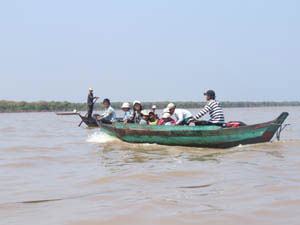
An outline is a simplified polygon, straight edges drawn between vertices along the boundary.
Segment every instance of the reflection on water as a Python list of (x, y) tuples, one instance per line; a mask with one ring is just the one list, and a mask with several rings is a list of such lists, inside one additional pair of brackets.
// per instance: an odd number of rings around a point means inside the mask
[(229, 120), (240, 120), (250, 123), (267, 121), (276, 117), (282, 111), (288, 111), (292, 114), (288, 122), (292, 124), (283, 134), (282, 141), (257, 145), (241, 146), (227, 150), (161, 146), (150, 144), (128, 144), (108, 136), (97, 130), (86, 129), (77, 127), (78, 122), (77, 117), (57, 117), (51, 113), (13, 114), (1, 114), (0, 135), (0, 224), (37, 224), (41, 225), (64, 224), (76, 225), (111, 224), (233, 224), (298, 224), (300, 217), (300, 151), (300, 129), (299, 124), (300, 108), (260, 108), (258, 109), (230, 109), (225, 112)]

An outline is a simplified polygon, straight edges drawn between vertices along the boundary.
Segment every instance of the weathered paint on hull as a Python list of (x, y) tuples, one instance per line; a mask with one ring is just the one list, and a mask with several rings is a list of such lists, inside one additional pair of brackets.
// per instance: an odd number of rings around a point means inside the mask
[(131, 135), (126, 135), (122, 137), (122, 141), (123, 140), (127, 142), (138, 143), (154, 143), (166, 145), (173, 145), (192, 146), (199, 147), (220, 146), (224, 146), (224, 147), (228, 146), (235, 145), (236, 142), (240, 143), (246, 140), (255, 139), (261, 137), (264, 131), (265, 130), (258, 130), (254, 132), (243, 134), (229, 135), (223, 134), (225, 135), (199, 136), (170, 136), (166, 137), (162, 136), (155, 136), (145, 135), (141, 136)]
[(109, 134), (117, 137), (125, 142), (134, 143), (154, 143), (163, 145), (180, 146), (205, 147), (222, 148), (227, 148), (236, 146), (242, 144), (250, 144), (270, 141), (278, 129), (287, 117), (289, 113), (283, 113), (275, 120), (270, 122), (237, 128), (222, 128), (215, 126), (199, 126), (195, 127), (183, 126), (143, 126), (131, 124), (124, 125), (123, 123), (116, 123), (112, 125), (102, 124), (101, 126), (103, 130)]

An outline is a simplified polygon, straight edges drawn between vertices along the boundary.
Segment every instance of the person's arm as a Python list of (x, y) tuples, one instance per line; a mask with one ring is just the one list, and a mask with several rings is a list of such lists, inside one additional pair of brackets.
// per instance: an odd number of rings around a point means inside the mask
[(131, 112), (127, 112), (125, 115), (125, 120), (130, 120), (132, 117), (132, 113)]
[(211, 111), (211, 107), (209, 103), (207, 103), (205, 107), (195, 116), (194, 115), (194, 119), (198, 120), (206, 114)]
[(164, 123), (165, 122), (161, 119), (159, 120), (158, 121), (157, 125), (163, 125)]
[(110, 108), (109, 108), (101, 115), (102, 119), (105, 119), (109, 117), (110, 115), (111, 117), (111, 115), (113, 112), (114, 111)]
[(101, 119), (102, 118), (105, 118), (107, 116), (107, 112), (105, 111), (104, 113), (100, 114)]
[(133, 121), (134, 120), (136, 116), (136, 112), (132, 112), (128, 120), (131, 121)]
[(104, 113), (101, 114), (101, 118), (105, 118), (109, 116), (109, 112), (107, 108), (104, 112)]
[(173, 119), (169, 122), (173, 125), (177, 125), (175, 120)]
[(124, 123), (128, 123), (130, 120), (131, 122), (132, 114), (129, 110), (129, 112), (127, 112), (124, 114), (123, 121)]
[(179, 113), (176, 113), (175, 116), (177, 120), (176, 123), (176, 125), (178, 125), (183, 122), (184, 118), (182, 111), (179, 111)]

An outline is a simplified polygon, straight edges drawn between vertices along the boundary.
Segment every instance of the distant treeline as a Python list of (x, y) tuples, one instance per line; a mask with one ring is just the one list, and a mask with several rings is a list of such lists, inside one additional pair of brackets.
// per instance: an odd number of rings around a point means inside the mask
[[(22, 101), (18, 102), (14, 101), (8, 101), (2, 100), (0, 103), (0, 112), (47, 112), (68, 111), (72, 111), (75, 109), (78, 111), (86, 111), (87, 107), (86, 103), (74, 103), (63, 101), (65, 102), (60, 102), (52, 101), (48, 102), (44, 101), (34, 102), (28, 102)], [(245, 107), (273, 107), (286, 106), (284, 107), (291, 106), (300, 106), (300, 102), (296, 101), (290, 102), (230, 102), (226, 101), (221, 103), (224, 108)], [(183, 108), (199, 108), (204, 106), (206, 104), (203, 102), (174, 102), (178, 107)], [(154, 103), (158, 109), (163, 109), (169, 102), (147, 102), (143, 103), (144, 107), (149, 109)], [(122, 103), (120, 102), (111, 103), (115, 109), (120, 109)], [(95, 110), (101, 109), (100, 103), (96, 103)]]

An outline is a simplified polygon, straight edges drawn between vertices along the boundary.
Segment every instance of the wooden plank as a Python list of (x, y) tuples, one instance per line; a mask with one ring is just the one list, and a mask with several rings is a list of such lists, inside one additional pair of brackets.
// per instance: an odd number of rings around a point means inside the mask
[(60, 112), (56, 113), (56, 115), (63, 116), (77, 115), (81, 115), (79, 113), (75, 112)]

